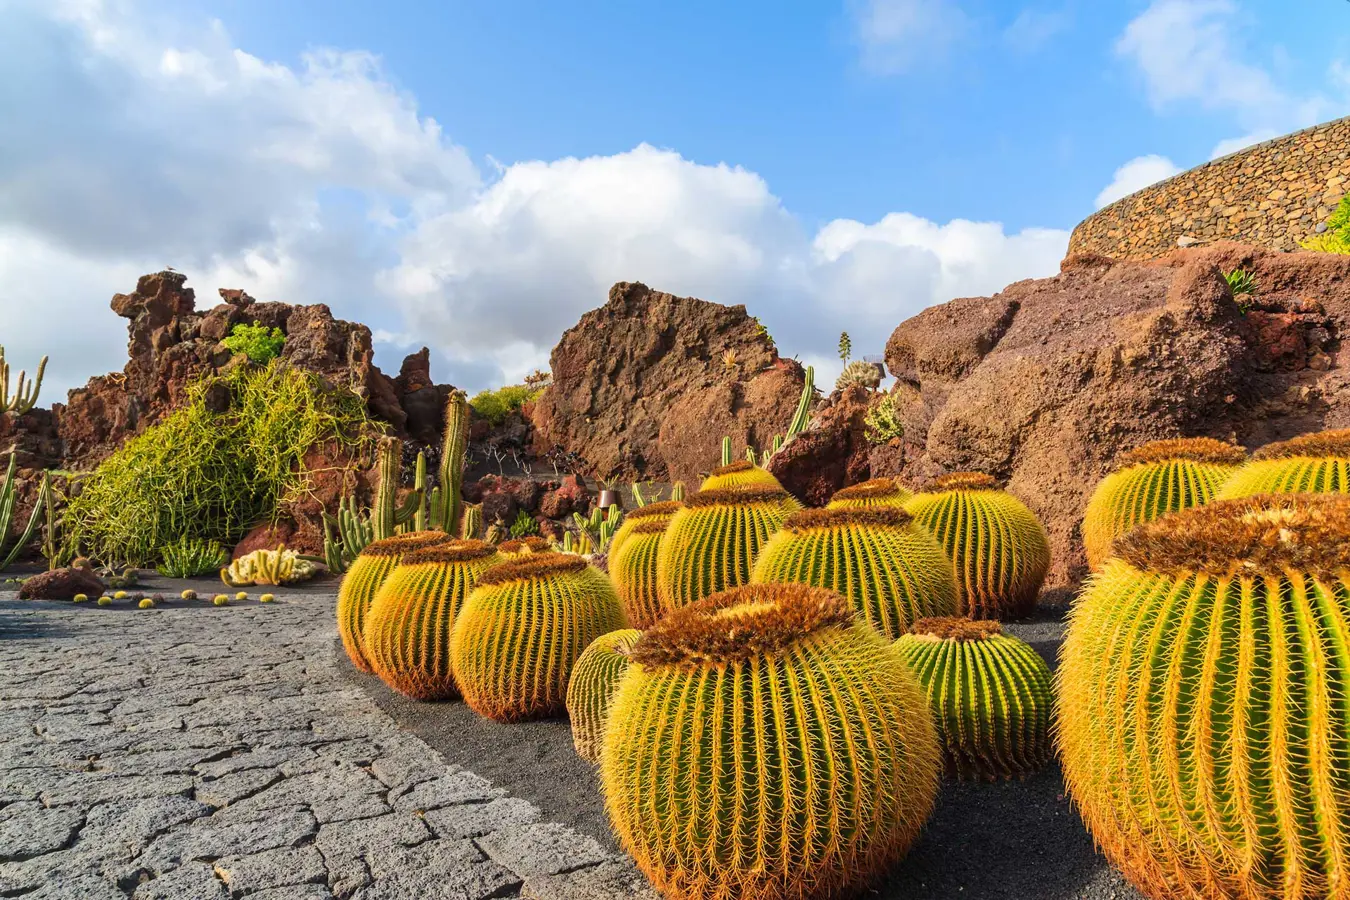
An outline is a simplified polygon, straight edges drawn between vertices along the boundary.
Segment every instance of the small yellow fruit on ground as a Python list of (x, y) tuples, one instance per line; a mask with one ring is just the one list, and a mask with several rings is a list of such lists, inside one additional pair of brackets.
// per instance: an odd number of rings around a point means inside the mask
[(142, 598), (138, 604), (138, 608), (143, 609), (155, 608), (155, 601), (149, 598)]
[(264, 603), (270, 603), (274, 601), (275, 596), (269, 593), (270, 594), (264, 594), (259, 597), (259, 602)]
[(88, 596), (82, 593), (80, 594), (76, 594), (73, 599), (73, 602), (78, 603), (86, 602), (88, 600)]
[(119, 600), (126, 599), (129, 595), (126, 591), (122, 590), (118, 590), (113, 596), (113, 598)]
[(213, 599), (213, 605), (218, 606), (223, 606), (228, 605), (229, 599), (226, 595), (222, 594), (220, 595), (216, 595)]
[(101, 596), (96, 602), (98, 606), (105, 607), (112, 605), (112, 598), (107, 596)]

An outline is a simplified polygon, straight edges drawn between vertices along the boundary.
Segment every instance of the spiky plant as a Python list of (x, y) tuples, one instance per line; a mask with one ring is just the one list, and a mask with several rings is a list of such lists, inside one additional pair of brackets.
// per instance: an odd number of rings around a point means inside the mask
[(1116, 541), (1115, 556), (1093, 578), (1072, 614), (1057, 676), (1057, 737), (1068, 789), (1100, 849), (1150, 897), (1241, 898), (1264, 900), (1350, 896), (1350, 625), (1350, 497), (1287, 493), (1213, 502), (1143, 524)]
[(1208, 503), (1247, 456), (1244, 450), (1232, 444), (1208, 438), (1189, 438), (1150, 442), (1122, 455), (1117, 469), (1099, 483), (1086, 508), (1082, 532), (1089, 565), (1095, 568), (1105, 561), (1115, 538), (1142, 522), (1152, 521), (1167, 513)]
[(1219, 492), (1218, 498), (1227, 499), (1270, 493), (1350, 493), (1350, 428), (1302, 435), (1286, 441), (1269, 444), (1257, 450), (1248, 463), (1236, 471)]
[(763, 468), (748, 460), (738, 460), (714, 469), (704, 480), (700, 487), (700, 491), (718, 490), (749, 485), (767, 486), (781, 489), (781, 485), (776, 477)]
[(914, 495), (893, 478), (875, 478), (837, 491), (826, 506), (831, 509), (878, 507), (903, 507)]
[(723, 590), (748, 583), (760, 548), (789, 516), (801, 508), (800, 504), (781, 488), (750, 484), (726, 489), (701, 490), (687, 500), (685, 508), (677, 512), (668, 525), (658, 551), (657, 585), (662, 611), (668, 611), (683, 606)]
[(621, 629), (601, 636), (591, 643), (577, 660), (568, 683), (566, 702), (575, 749), (582, 758), (596, 764), (600, 762), (604, 732), (612, 699), (629, 666), (629, 652), (643, 632), (637, 629)]
[(460, 611), (451, 637), (451, 660), (456, 680), (466, 703), (479, 714), (503, 722), (550, 716), (564, 712), (567, 687), (573, 665), (588, 645), (601, 635), (627, 626), (623, 610), (607, 577), (578, 556), (549, 552), (526, 554), (493, 567), (482, 575)]
[(919, 619), (957, 614), (957, 594), (952, 563), (930, 533), (913, 521), (909, 513), (893, 507), (810, 509), (793, 514), (759, 552), (752, 579), (756, 583), (801, 583), (829, 589), (844, 595), (861, 618), (891, 641), (897, 638)]
[(351, 564), (340, 584), (337, 601), (338, 630), (345, 650), (354, 666), (365, 672), (372, 671), (364, 652), (363, 629), (369, 606), (379, 588), (398, 564), (404, 554), (447, 541), (451, 537), (443, 532), (430, 531), (412, 533), (374, 541), (367, 545)]
[(392, 688), (419, 701), (448, 699), (457, 696), (449, 655), (450, 638), (457, 613), (482, 573), (503, 560), (494, 546), (477, 540), (452, 540), (405, 554), (375, 595), (364, 624), (364, 652), (376, 675)]
[(804, 585), (748, 585), (718, 594), (672, 613), (646, 633), (630, 652), (632, 663), (613, 701), (602, 754), (602, 782), (609, 816), (621, 844), (663, 895), (684, 898), (806, 898), (842, 896), (863, 887), (905, 854), (933, 808), (939, 780), (940, 753), (931, 716), (917, 681), (885, 639), (859, 621), (838, 594)]
[(669, 518), (649, 517), (638, 521), (618, 551), (611, 553), (608, 564), (608, 571), (629, 622), (635, 628), (644, 629), (655, 623), (662, 613), (658, 581), (659, 549), (669, 522)]
[(960, 779), (994, 781), (1029, 776), (1050, 761), (1052, 749), (1049, 733), (1053, 706), (1052, 677), (1048, 666), (1030, 645), (1012, 635), (1004, 634), (998, 622), (949, 617), (919, 620), (895, 645), (924, 688), (935, 720), (948, 771)]
[(1041, 522), (1021, 501), (998, 488), (994, 478), (982, 473), (956, 473), (938, 478), (934, 490), (918, 494), (905, 506), (917, 522), (932, 532), (955, 565), (960, 614), (976, 619), (1007, 619), (1023, 617), (1032, 611), (1051, 562), (1048, 537)]
[(842, 390), (851, 385), (861, 385), (870, 390), (876, 390), (880, 385), (882, 374), (876, 365), (862, 360), (855, 360), (848, 363), (841, 372), (836, 381), (835, 390)]
[(531, 535), (520, 538), (515, 538), (504, 541), (497, 546), (497, 550), (503, 557), (512, 558), (532, 554), (553, 552), (553, 547), (548, 540), (537, 535)]
[(672, 500), (645, 504), (626, 514), (615, 531), (608, 547), (609, 555), (614, 556), (623, 543), (638, 524), (644, 521), (660, 520), (666, 523), (684, 505), (682, 501)]

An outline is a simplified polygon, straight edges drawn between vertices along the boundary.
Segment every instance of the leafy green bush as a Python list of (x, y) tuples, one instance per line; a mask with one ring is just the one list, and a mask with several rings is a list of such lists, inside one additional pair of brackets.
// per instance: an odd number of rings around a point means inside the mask
[(482, 391), (470, 400), (470, 404), (477, 414), (491, 423), (494, 427), (502, 424), (510, 413), (519, 411), (524, 403), (534, 400), (543, 391), (524, 385), (503, 386), (495, 391)]
[(1251, 274), (1242, 269), (1236, 269), (1224, 275), (1236, 303), (1243, 315), (1251, 308), (1251, 296), (1255, 295), (1256, 283)]
[(515, 520), (510, 527), (510, 534), (512, 538), (520, 538), (531, 535), (537, 535), (539, 532), (539, 526), (537, 521), (524, 510), (519, 510)]
[(1350, 194), (1341, 200), (1337, 208), (1328, 219), (1325, 231), (1304, 241), (1301, 246), (1305, 249), (1346, 255), (1350, 255)]
[(887, 444), (890, 440), (904, 436), (904, 431), (896, 396), (893, 392), (882, 396), (880, 400), (870, 408), (864, 419), (867, 440), (874, 445)]
[(173, 578), (186, 578), (215, 573), (229, 562), (229, 555), (219, 542), (185, 538), (163, 547), (162, 562), (157, 570), (162, 575)]
[(232, 330), (231, 334), (222, 341), (223, 345), (234, 353), (243, 353), (255, 364), (266, 365), (278, 356), (284, 347), (286, 338), (279, 328), (269, 329), (255, 321), (253, 325), (237, 324)]

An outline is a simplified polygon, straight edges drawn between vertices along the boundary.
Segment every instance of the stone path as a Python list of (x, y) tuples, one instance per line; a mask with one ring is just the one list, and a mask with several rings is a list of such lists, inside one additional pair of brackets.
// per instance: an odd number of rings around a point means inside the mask
[(260, 900), (531, 897), (540, 900), (654, 895), (628, 863), (605, 853), (595, 841), (556, 824), (543, 823), (538, 809), (445, 760), (419, 739), (400, 730), (362, 692), (340, 681), (334, 662), (333, 599), (324, 595), (282, 596), (270, 607), (252, 603), (219, 609), (104, 610), (19, 602), (0, 594), (0, 897), (142, 900), (218, 900), (246, 896)]

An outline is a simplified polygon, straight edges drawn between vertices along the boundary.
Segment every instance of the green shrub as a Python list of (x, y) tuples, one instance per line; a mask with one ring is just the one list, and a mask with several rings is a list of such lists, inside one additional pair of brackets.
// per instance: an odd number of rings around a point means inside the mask
[(482, 391), (470, 400), (470, 404), (478, 415), (491, 423), (494, 427), (502, 424), (510, 413), (519, 411), (524, 403), (534, 400), (542, 391), (523, 385), (514, 385), (501, 387), (495, 391)]
[(1350, 194), (1341, 200), (1337, 208), (1327, 220), (1326, 229), (1322, 234), (1315, 235), (1301, 244), (1304, 249), (1325, 252), (1350, 255)]
[(232, 330), (231, 334), (221, 342), (228, 349), (237, 354), (242, 352), (255, 364), (266, 365), (279, 356), (287, 339), (279, 328), (270, 329), (255, 321), (253, 325), (237, 324)]
[(883, 395), (879, 401), (870, 408), (865, 417), (866, 437), (870, 444), (881, 445), (904, 435), (904, 427), (900, 418), (900, 410), (897, 403), (898, 397), (893, 393), (888, 393)]
[(539, 534), (539, 526), (537, 521), (524, 510), (520, 510), (515, 520), (510, 527), (510, 536), (517, 539), (527, 536)]
[(215, 573), (229, 562), (229, 555), (219, 542), (196, 539), (184, 538), (164, 547), (162, 551), (162, 561), (157, 570), (162, 575), (173, 578), (186, 578)]

